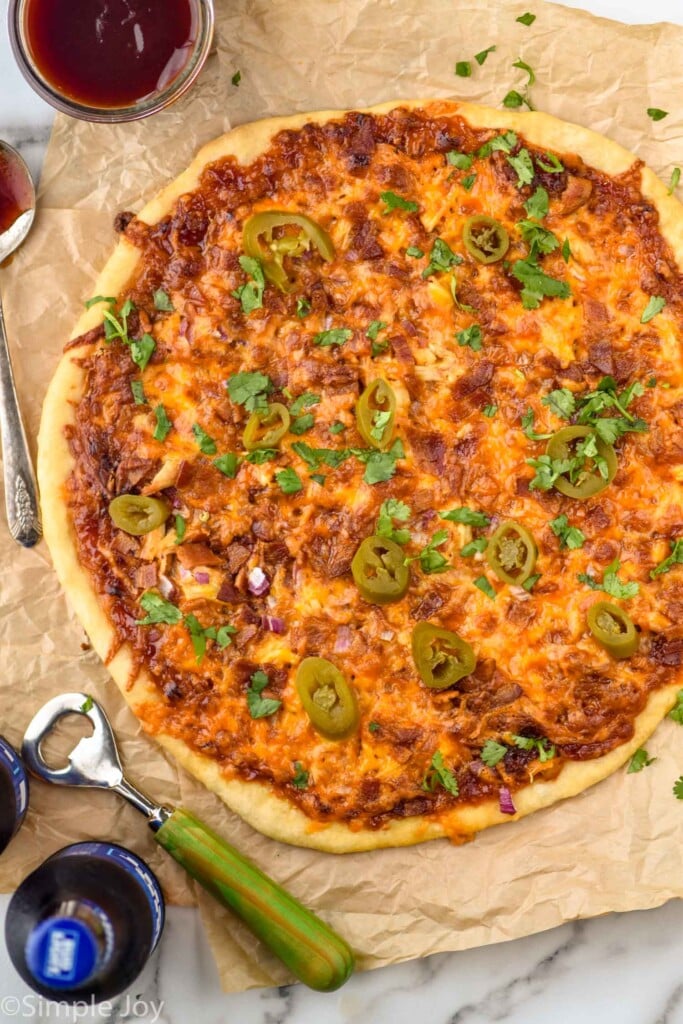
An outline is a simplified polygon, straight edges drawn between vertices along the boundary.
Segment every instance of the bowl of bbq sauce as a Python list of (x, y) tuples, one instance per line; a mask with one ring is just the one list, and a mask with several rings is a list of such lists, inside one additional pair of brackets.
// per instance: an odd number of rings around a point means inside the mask
[(55, 108), (80, 119), (98, 122), (133, 121), (156, 113), (183, 95), (196, 79), (212, 47), (214, 23), (213, 0), (9, 0), (9, 34), (18, 66), (33, 89)]

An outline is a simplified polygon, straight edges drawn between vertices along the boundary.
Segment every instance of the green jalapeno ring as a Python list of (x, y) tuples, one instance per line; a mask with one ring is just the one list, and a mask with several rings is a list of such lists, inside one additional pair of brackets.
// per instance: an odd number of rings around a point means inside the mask
[(444, 628), (422, 620), (415, 626), (412, 636), (412, 650), (414, 662), (422, 681), (431, 689), (445, 689), (471, 673), (476, 666), (477, 660), (472, 647), (457, 634)]
[[(328, 233), (312, 219), (305, 215), (292, 212), (272, 210), (255, 213), (245, 221), (243, 228), (243, 244), (246, 255), (262, 260), (264, 276), (283, 292), (288, 292), (293, 288), (282, 263), (286, 256), (298, 256), (314, 245), (324, 260), (331, 262), (335, 254), (334, 246)], [(273, 231), (279, 227), (292, 226), (300, 227), (300, 231), (295, 235), (285, 235), (281, 238), (273, 239)], [(261, 236), (265, 236), (265, 246), (261, 240)]]
[(503, 225), (493, 218), (486, 215), (475, 215), (466, 220), (463, 230), (463, 240), (466, 250), (478, 261), (485, 264), (497, 262), (504, 257), (509, 247), (509, 234)]
[[(365, 442), (372, 447), (382, 449), (388, 448), (393, 438), (395, 424), (396, 396), (390, 384), (382, 378), (377, 378), (368, 384), (360, 396), (356, 404), (355, 414), (358, 431)], [(381, 426), (377, 426), (375, 420), (379, 413), (382, 422)]]
[(351, 563), (351, 569), (354, 581), (364, 599), (370, 603), (380, 605), (400, 600), (406, 593), (410, 578), (409, 568), (405, 563), (405, 555), (401, 547), (393, 541), (384, 537), (374, 535), (365, 539), (358, 548)]
[[(276, 447), (285, 435), (289, 429), (291, 418), (289, 411), (282, 403), (269, 403), (266, 411), (256, 411), (252, 413), (246, 425), (243, 435), (243, 445), (248, 450)], [(266, 430), (262, 433), (264, 426)]]
[(113, 499), (108, 506), (108, 512), (115, 526), (134, 536), (141, 536), (148, 533), (162, 525), (170, 515), (170, 506), (164, 499), (150, 497), (142, 495), (122, 494)]
[(503, 582), (514, 585), (521, 585), (532, 575), (538, 554), (537, 546), (531, 533), (524, 527), (512, 520), (500, 524), (491, 536), (486, 551), (486, 558), (490, 567)]
[(601, 601), (592, 605), (587, 614), (587, 623), (590, 631), (598, 643), (616, 659), (627, 658), (636, 652), (639, 646), (640, 637), (630, 617), (618, 606), (610, 602)]
[[(606, 444), (596, 435), (597, 454), (606, 461), (608, 476), (605, 480), (596, 469), (583, 475), (583, 479), (575, 485), (564, 475), (558, 477), (552, 485), (559, 491), (567, 496), (579, 499), (586, 499), (604, 490), (613, 480), (617, 472), (618, 466), (616, 454), (612, 445)], [(554, 459), (566, 459), (571, 457), (572, 444), (594, 433), (591, 427), (577, 425), (563, 428), (555, 433), (549, 440), (546, 447), (546, 454)]]
[(326, 659), (318, 657), (307, 657), (300, 663), (297, 672), (295, 685), (302, 704), (314, 727), (325, 738), (339, 740), (346, 738), (358, 728), (359, 716), (356, 698), (353, 690), (338, 667)]

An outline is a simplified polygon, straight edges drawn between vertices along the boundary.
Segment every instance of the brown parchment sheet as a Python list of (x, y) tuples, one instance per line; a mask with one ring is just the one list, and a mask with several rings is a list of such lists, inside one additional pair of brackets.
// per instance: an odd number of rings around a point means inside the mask
[[(36, 437), (41, 401), (63, 345), (115, 241), (112, 222), (118, 210), (135, 209), (187, 166), (197, 147), (232, 126), (262, 117), (317, 109), (353, 107), (402, 98), (460, 97), (497, 106), (510, 88), (522, 89), (527, 75), (510, 65), (520, 57), (534, 68), (538, 79), (531, 92), (535, 107), (609, 135), (642, 157), (667, 182), (675, 164), (683, 164), (683, 28), (670, 25), (626, 26), (538, 0), (372, 0), (217, 0), (218, 47), (193, 90), (177, 105), (147, 121), (115, 126), (87, 124), (58, 115), (44, 168), (35, 227), (25, 246), (0, 276), (20, 398), (31, 439)], [(27, 552), (11, 542), (3, 517), (0, 526), (0, 731), (18, 746), (28, 720), (45, 699), (65, 690), (84, 689), (102, 701), (114, 723), (130, 778), (158, 800), (185, 804), (333, 925), (356, 949), (360, 969), (518, 937), (576, 918), (655, 906), (682, 894), (683, 805), (672, 797), (672, 783), (683, 771), (683, 730), (667, 720), (647, 745), (656, 763), (638, 775), (620, 772), (580, 796), (517, 823), (492, 828), (464, 847), (441, 840), (411, 848), (338, 856), (281, 845), (254, 832), (195, 781), (184, 775), (140, 729), (99, 660), (83, 646), (86, 638), (60, 592), (44, 543)], [(193, 903), (198, 895), (173, 862), (156, 846), (141, 817), (114, 795), (86, 790), (65, 790), (34, 782), (27, 824), (0, 860), (0, 890), (11, 891), (44, 857), (69, 842), (99, 837), (120, 842), (139, 852), (159, 875), (169, 901)], [(228, 913), (200, 892), (199, 905), (225, 990), (286, 983), (287, 971)], [(455, 60), (472, 60), (471, 78), (454, 77)], [(668, 117), (655, 124), (647, 117), (648, 106), (670, 111)], [(497, 49), (480, 68), (474, 54), (495, 43)], [(538, 16), (530, 28), (515, 21), (529, 8)], [(236, 70), (242, 71), (239, 88), (230, 83)]]

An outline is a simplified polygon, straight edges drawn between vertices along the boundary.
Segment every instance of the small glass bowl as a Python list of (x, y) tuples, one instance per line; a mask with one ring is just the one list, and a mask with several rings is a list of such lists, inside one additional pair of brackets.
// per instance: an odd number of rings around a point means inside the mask
[(213, 0), (192, 0), (195, 15), (198, 22), (196, 39), (191, 55), (182, 69), (165, 88), (150, 94), (130, 105), (119, 107), (100, 107), (84, 104), (60, 92), (41, 72), (32, 56), (26, 29), (24, 16), (29, 0), (10, 0), (8, 11), (8, 27), (13, 53), (20, 70), (33, 89), (51, 106), (73, 117), (91, 122), (112, 123), (138, 120), (159, 112), (174, 102), (188, 90), (200, 73), (213, 46), (214, 28), (214, 9)]

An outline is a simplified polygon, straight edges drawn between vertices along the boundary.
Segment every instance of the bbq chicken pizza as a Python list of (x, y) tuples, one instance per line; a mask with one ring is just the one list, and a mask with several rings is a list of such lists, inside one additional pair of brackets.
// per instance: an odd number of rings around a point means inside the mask
[(60, 360), (46, 400), (40, 435), (39, 471), (47, 541), (67, 596), (144, 729), (254, 827), (277, 839), (339, 853), (445, 837), (457, 842), (578, 793), (624, 765), (673, 706), (683, 682), (683, 208), (639, 160), (606, 138), (538, 112), (521, 114), (444, 101), (391, 104), (365, 111), (319, 113), (241, 126), (204, 148), (187, 171), (138, 212), (118, 214), (119, 241)]

